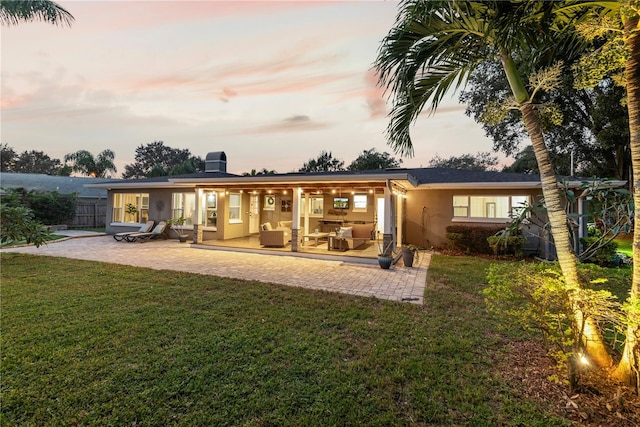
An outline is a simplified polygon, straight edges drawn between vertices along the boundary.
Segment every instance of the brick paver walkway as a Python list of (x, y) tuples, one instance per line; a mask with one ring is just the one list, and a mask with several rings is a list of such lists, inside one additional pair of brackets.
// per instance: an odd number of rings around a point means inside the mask
[(422, 304), (430, 253), (422, 253), (420, 265), (412, 268), (404, 268), (401, 263), (389, 270), (383, 270), (378, 265), (356, 263), (343, 260), (325, 260), (279, 255), (269, 255), (218, 249), (197, 249), (176, 240), (156, 241), (141, 243), (116, 242), (111, 236), (72, 238), (47, 244), (38, 248), (31, 246), (4, 249), (0, 252), (16, 252), (38, 255), (55, 256), (169, 270), (174, 270), (273, 283), (312, 289), (324, 290), (354, 295)]

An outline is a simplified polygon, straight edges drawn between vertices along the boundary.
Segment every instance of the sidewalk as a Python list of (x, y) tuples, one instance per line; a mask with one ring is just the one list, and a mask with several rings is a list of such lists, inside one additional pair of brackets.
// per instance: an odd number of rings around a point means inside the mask
[[(176, 240), (154, 241), (139, 243), (116, 242), (110, 235), (89, 236), (84, 231), (71, 238), (53, 242), (38, 248), (30, 246), (2, 249), (0, 253), (12, 252), (98, 261), (157, 269), (173, 270), (272, 283), (305, 288), (338, 292), (353, 295), (422, 304), (427, 272), (431, 254), (426, 252), (422, 254), (420, 266), (405, 269), (401, 264), (389, 270), (383, 270), (378, 265), (359, 264), (341, 260), (323, 260), (299, 257), (250, 253), (213, 247), (198, 250)], [(89, 237), (75, 238), (79, 235)]]

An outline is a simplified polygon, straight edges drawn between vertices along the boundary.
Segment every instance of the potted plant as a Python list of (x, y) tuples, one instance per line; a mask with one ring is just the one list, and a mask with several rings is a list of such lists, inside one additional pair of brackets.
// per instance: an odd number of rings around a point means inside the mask
[(178, 218), (173, 218), (166, 221), (167, 225), (169, 225), (171, 229), (175, 231), (178, 236), (180, 242), (186, 242), (188, 235), (184, 231), (184, 225), (186, 220), (183, 216)]
[(377, 241), (379, 250), (378, 257), (378, 263), (382, 269), (389, 269), (393, 261), (393, 258), (391, 249), (392, 241), (390, 241), (387, 246), (385, 246)]
[(136, 219), (137, 207), (131, 203), (127, 203), (129, 204), (126, 204), (125, 209), (126, 214), (129, 215), (130, 219), (135, 220)]
[(419, 264), (420, 256), (420, 248), (414, 245), (410, 244), (406, 244), (402, 246), (402, 253), (404, 265), (407, 267), (412, 267), (414, 262)]

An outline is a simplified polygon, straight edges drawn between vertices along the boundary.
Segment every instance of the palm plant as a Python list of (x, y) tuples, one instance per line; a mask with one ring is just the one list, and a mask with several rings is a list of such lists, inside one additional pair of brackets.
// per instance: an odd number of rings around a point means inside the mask
[[(390, 145), (399, 153), (413, 155), (410, 127), (427, 104), (433, 114), (446, 93), (463, 85), (477, 66), (485, 61), (498, 58), (501, 62), (513, 94), (512, 106), (520, 110), (526, 130), (530, 136), (540, 173), (542, 188), (557, 254), (566, 285), (570, 289), (580, 289), (576, 259), (571, 246), (566, 214), (561, 203), (561, 194), (546, 145), (538, 116), (541, 112), (534, 103), (535, 92), (549, 83), (540, 69), (550, 64), (549, 58), (557, 57), (554, 50), (562, 47), (566, 51), (570, 44), (559, 46), (556, 40), (567, 40), (554, 32), (553, 9), (559, 6), (554, 2), (518, 1), (441, 1), (403, 0), (400, 5), (400, 12), (393, 27), (382, 41), (375, 64), (381, 82), (391, 93), (393, 101), (387, 133)], [(586, 349), (598, 364), (610, 367), (611, 359), (591, 319), (585, 318), (576, 303), (574, 309), (577, 322), (585, 325)], [(528, 75), (522, 76), (515, 59), (529, 67)], [(539, 84), (530, 92), (524, 82), (523, 76)]]
[(74, 153), (68, 154), (64, 157), (65, 162), (69, 161), (74, 163), (72, 165), (72, 170), (91, 177), (98, 177), (102, 178), (106, 176), (108, 171), (116, 172), (116, 168), (114, 163), (115, 153), (111, 150), (106, 149), (94, 157), (91, 153), (85, 150), (80, 150)]
[(42, 21), (54, 24), (65, 24), (70, 26), (75, 19), (70, 13), (59, 5), (52, 1), (46, 0), (10, 0), (10, 1), (0, 1), (0, 24), (5, 25), (16, 25), (21, 22)]
[[(640, 177), (640, 0), (623, 0), (619, 1), (572, 1), (557, 11), (557, 19), (573, 19), (577, 16), (582, 16), (579, 28), (581, 34), (588, 39), (600, 38), (608, 41), (592, 54), (585, 57), (582, 63), (582, 69), (577, 70), (584, 86), (594, 85), (604, 77), (613, 74), (615, 80), (622, 83), (626, 89), (626, 99), (629, 117), (630, 137), (630, 146), (633, 174), (635, 181), (632, 186), (634, 203), (636, 207), (640, 206), (640, 183), (636, 177)], [(633, 276), (628, 308), (626, 339), (621, 360), (614, 372), (614, 377), (640, 388), (640, 233), (635, 228), (633, 244)]]

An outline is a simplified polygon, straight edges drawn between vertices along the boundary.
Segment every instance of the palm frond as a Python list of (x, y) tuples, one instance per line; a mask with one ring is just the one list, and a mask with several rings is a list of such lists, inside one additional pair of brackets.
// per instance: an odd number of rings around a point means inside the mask
[(41, 21), (58, 25), (71, 25), (75, 18), (66, 10), (59, 5), (52, 1), (44, 0), (2, 0), (0, 3), (0, 24), (5, 25), (16, 25), (22, 22)]

